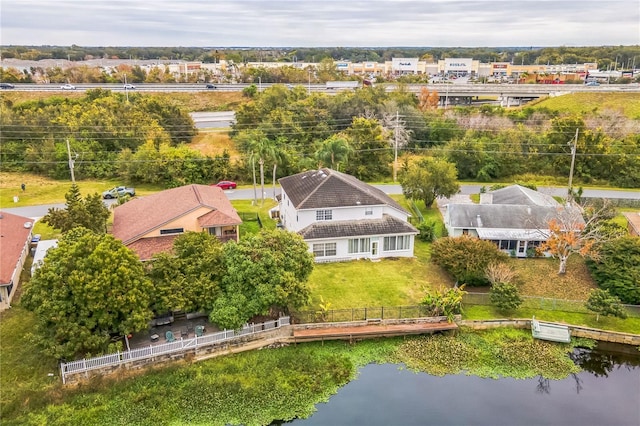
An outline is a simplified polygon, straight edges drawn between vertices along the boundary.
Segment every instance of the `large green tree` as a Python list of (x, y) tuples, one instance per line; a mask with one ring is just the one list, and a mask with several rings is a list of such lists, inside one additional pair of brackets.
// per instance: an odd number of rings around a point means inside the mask
[(308, 303), (310, 295), (307, 279), (312, 271), (314, 263), (313, 256), (309, 253), (307, 245), (299, 235), (281, 230), (263, 231), (258, 234), (245, 237), (238, 243), (228, 243), (224, 245), (224, 254), (225, 274), (222, 280), (223, 295), (216, 300), (213, 311), (210, 316), (211, 321), (224, 328), (233, 329), (238, 328), (254, 316), (283, 312), (287, 313), (292, 309), (300, 308)]
[(449, 197), (459, 192), (460, 187), (457, 181), (457, 172), (454, 165), (442, 159), (430, 157), (426, 157), (415, 163), (410, 164), (404, 169), (400, 175), (400, 181), (405, 197), (417, 200), (423, 200), (427, 208), (430, 208), (437, 197)]
[(222, 243), (215, 237), (203, 232), (188, 232), (177, 237), (173, 245), (173, 253), (161, 253), (153, 260), (149, 275), (154, 285), (152, 309), (157, 314), (180, 310), (187, 312), (211, 312), (216, 299), (221, 293), (220, 285), (224, 272)]
[(149, 305), (153, 291), (151, 283), (145, 275), (143, 266), (137, 256), (111, 235), (100, 235), (84, 228), (76, 228), (64, 234), (56, 248), (50, 249), (43, 264), (35, 273), (31, 281), (25, 287), (21, 303), (36, 314), (38, 322), (35, 336), (47, 353), (59, 359), (89, 354), (93, 355), (113, 350), (110, 346), (112, 338), (147, 329), (152, 314)]
[(615, 239), (604, 244), (600, 248), (596, 259), (589, 259), (587, 263), (591, 271), (593, 278), (602, 289), (608, 290), (610, 294), (619, 298), (622, 302), (630, 304), (640, 304), (640, 238), (627, 236), (623, 238)]
[(47, 214), (43, 217), (42, 221), (56, 229), (66, 232), (76, 227), (83, 227), (97, 233), (106, 233), (106, 222), (110, 215), (109, 210), (103, 202), (100, 194), (96, 193), (87, 196), (83, 199), (79, 189), (77, 185), (73, 184), (70, 189), (65, 195), (66, 205), (65, 209), (50, 208)]

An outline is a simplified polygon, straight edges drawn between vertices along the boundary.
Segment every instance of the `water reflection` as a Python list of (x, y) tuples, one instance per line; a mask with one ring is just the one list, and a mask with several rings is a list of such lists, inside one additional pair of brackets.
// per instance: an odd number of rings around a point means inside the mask
[(497, 380), (461, 375), (438, 377), (408, 371), (397, 365), (369, 365), (361, 369), (359, 377), (344, 387), (328, 403), (317, 405), (318, 411), (310, 418), (291, 422), (297, 425), (513, 425), (554, 425), (599, 426), (603, 425), (640, 426), (640, 358), (599, 351), (579, 350), (572, 357), (585, 371), (559, 381), (538, 378), (526, 380), (506, 378)]

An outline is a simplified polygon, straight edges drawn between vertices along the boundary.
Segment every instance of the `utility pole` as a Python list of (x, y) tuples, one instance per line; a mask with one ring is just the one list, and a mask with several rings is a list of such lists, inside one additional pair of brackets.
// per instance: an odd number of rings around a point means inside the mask
[(394, 134), (395, 138), (394, 149), (394, 158), (393, 177), (393, 181), (396, 182), (397, 180), (397, 168), (398, 146), (398, 137), (399, 115), (399, 111), (397, 111), (396, 116)]
[(67, 138), (66, 140), (66, 144), (68, 155), (68, 159), (71, 177), (72, 182), (75, 186), (74, 166), (74, 161), (72, 158), (70, 148), (69, 140)]
[(572, 183), (575, 161), (579, 129), (577, 128), (571, 149), (571, 153), (572, 157), (571, 158), (570, 173), (568, 187), (568, 192), (569, 200), (573, 199)]

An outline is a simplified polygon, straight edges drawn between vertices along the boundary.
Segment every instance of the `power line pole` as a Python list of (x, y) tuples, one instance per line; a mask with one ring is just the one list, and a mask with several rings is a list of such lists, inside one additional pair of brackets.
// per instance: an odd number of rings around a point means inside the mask
[(398, 146), (398, 134), (399, 128), (398, 130), (399, 122), (399, 111), (397, 111), (396, 116), (394, 134), (395, 138), (394, 149), (394, 158), (393, 177), (393, 181), (396, 182), (397, 180), (397, 168)]
[(74, 161), (72, 158), (70, 148), (69, 140), (67, 138), (66, 140), (66, 144), (68, 155), (68, 159), (71, 177), (72, 182), (75, 186), (74, 166)]
[(574, 170), (575, 160), (577, 147), (577, 143), (579, 131), (578, 127), (576, 130), (575, 137), (573, 140), (573, 144), (571, 148), (571, 153), (572, 157), (571, 158), (570, 173), (568, 187), (568, 194), (570, 201), (573, 197), (572, 182)]

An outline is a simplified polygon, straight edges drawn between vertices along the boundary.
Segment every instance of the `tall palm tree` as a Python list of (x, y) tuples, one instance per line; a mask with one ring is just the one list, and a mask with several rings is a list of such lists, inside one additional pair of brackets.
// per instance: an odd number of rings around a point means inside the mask
[(257, 158), (260, 169), (261, 192), (262, 204), (264, 204), (264, 167), (265, 159), (272, 159), (276, 157), (276, 147), (274, 142), (263, 136), (256, 138), (249, 143), (252, 154)]
[(353, 151), (347, 139), (338, 135), (333, 135), (322, 142), (319, 148), (315, 153), (318, 160), (323, 163), (329, 163), (332, 169), (338, 167), (340, 163), (346, 161), (348, 157)]

